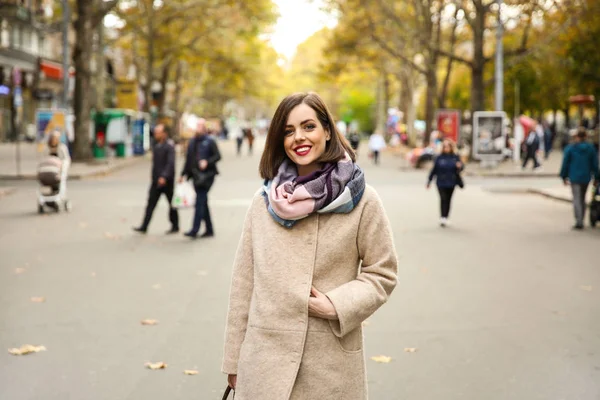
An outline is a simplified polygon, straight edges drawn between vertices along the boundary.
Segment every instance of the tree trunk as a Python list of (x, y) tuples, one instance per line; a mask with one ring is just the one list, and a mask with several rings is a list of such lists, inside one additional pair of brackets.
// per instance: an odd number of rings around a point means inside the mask
[(477, 6), (475, 18), (472, 25), (473, 31), (473, 52), (472, 75), (471, 98), (471, 108), (473, 112), (485, 110), (485, 95), (484, 91), (485, 87), (484, 80), (484, 68), (485, 64), (484, 49), (485, 17), (486, 12), (483, 6)]
[(144, 111), (149, 112), (153, 101), (152, 96), (152, 85), (154, 78), (153, 70), (154, 62), (154, 23), (153, 25), (154, 11), (153, 2), (151, 2), (148, 9), (147, 30), (148, 38), (147, 43), (146, 66), (146, 74), (145, 95)]
[(89, 138), (89, 132), (91, 104), (91, 79), (92, 77), (90, 64), (92, 56), (94, 28), (93, 27), (93, 16), (94, 10), (93, 3), (88, 0), (77, 0), (77, 19), (74, 23), (74, 27), (76, 35), (76, 41), (73, 55), (73, 59), (76, 72), (75, 79), (75, 83), (74, 100), (73, 104), (75, 119), (74, 123), (75, 137), (73, 149), (73, 159), (78, 160), (90, 159), (92, 155)]
[(106, 65), (103, 48), (104, 46), (104, 26), (102, 23), (98, 25), (96, 32), (97, 34), (96, 61), (96, 91), (97, 95), (96, 98), (96, 106), (95, 104), (96, 111), (101, 112), (104, 110), (106, 85), (105, 82), (105, 73)]
[(385, 97), (384, 93), (385, 89), (385, 72), (380, 69), (378, 82), (377, 87), (377, 100), (376, 105), (377, 109), (376, 114), (376, 127), (375, 131), (381, 134), (381, 135), (385, 135), (386, 116), (387, 110), (383, 107), (385, 107)]
[(183, 62), (179, 61), (176, 68), (175, 75), (175, 90), (173, 104), (173, 109), (175, 112), (175, 116), (173, 129), (174, 135), (173, 133), (174, 138), (179, 138), (180, 133), (179, 130), (180, 121), (182, 113), (180, 109), (181, 93), (181, 84), (183, 69)]
[(170, 62), (163, 66), (161, 73), (160, 81), (161, 87), (161, 92), (157, 100), (157, 108), (158, 112), (164, 114), (166, 111), (166, 88), (168, 81), (169, 76), (170, 72), (171, 64)]
[(431, 133), (433, 129), (433, 123), (435, 111), (435, 101), (437, 94), (437, 78), (435, 64), (428, 68), (428, 73), (426, 77), (427, 88), (426, 89), (425, 116), (426, 128), (423, 137), (423, 145), (426, 146), (429, 144), (430, 138)]

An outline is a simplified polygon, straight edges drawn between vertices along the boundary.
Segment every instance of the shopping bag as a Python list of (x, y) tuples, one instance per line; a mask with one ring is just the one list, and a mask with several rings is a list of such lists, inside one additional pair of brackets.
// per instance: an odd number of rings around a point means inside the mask
[(196, 193), (192, 184), (186, 181), (176, 186), (174, 196), (172, 202), (172, 206), (179, 209), (186, 208), (191, 208), (195, 206), (196, 198)]

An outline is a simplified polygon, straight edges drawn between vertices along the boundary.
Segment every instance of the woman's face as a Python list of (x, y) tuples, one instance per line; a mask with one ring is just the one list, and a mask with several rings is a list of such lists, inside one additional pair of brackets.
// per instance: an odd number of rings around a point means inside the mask
[(445, 153), (452, 153), (452, 147), (450, 143), (444, 142), (442, 152)]
[(330, 137), (330, 132), (324, 129), (317, 117), (316, 112), (308, 105), (302, 103), (292, 109), (288, 117), (285, 129), (284, 146), (285, 151), (290, 160), (296, 164), (299, 176), (305, 176), (319, 169), (320, 166), (318, 161), (326, 149), (326, 144)]
[(50, 139), (50, 146), (53, 147), (57, 146), (59, 142), (59, 138), (55, 136), (52, 136)]

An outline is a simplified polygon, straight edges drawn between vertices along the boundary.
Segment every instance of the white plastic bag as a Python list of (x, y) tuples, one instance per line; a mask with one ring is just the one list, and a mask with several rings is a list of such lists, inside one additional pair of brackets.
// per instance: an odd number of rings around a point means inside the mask
[(172, 206), (179, 209), (186, 208), (191, 208), (195, 206), (196, 198), (196, 193), (192, 184), (186, 181), (176, 186), (174, 196), (172, 202)]

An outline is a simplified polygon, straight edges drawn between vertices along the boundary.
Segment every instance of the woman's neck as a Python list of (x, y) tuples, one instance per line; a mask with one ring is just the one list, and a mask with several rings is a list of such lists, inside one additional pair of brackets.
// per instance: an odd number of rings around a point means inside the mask
[(321, 169), (321, 163), (312, 163), (308, 165), (296, 165), (299, 178), (300, 177), (301, 177), (309, 175)]

